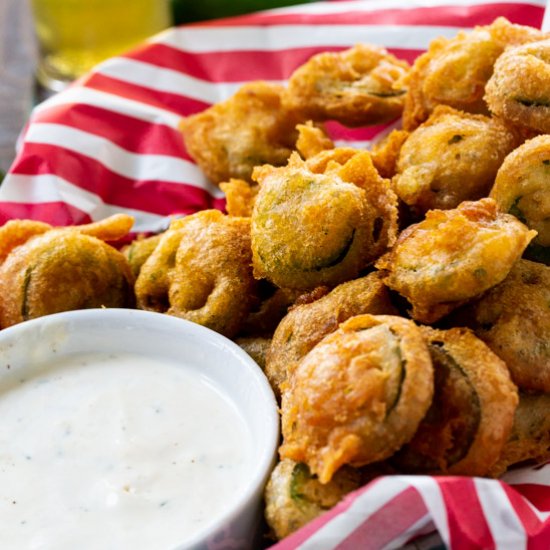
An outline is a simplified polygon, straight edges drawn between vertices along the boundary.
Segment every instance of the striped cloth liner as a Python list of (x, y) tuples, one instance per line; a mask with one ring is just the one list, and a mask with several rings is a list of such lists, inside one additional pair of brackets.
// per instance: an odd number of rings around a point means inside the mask
[[(228, 97), (245, 81), (259, 79), (283, 83), (295, 68), (317, 52), (340, 50), (362, 41), (384, 45), (397, 56), (412, 61), (436, 36), (454, 36), (460, 29), (490, 23), (501, 14), (516, 23), (542, 27), (546, 1), (432, 0), (347, 0), (303, 5), (168, 30), (126, 55), (106, 61), (67, 90), (35, 108), (21, 137), (17, 156), (0, 190), (0, 224), (12, 218), (32, 218), (58, 225), (78, 224), (100, 219), (116, 212), (127, 212), (136, 218), (135, 231), (156, 231), (165, 228), (171, 216), (188, 214), (204, 208), (224, 208), (224, 198), (218, 189), (209, 183), (187, 154), (177, 127), (180, 119)], [(393, 476), (380, 478), (352, 494), (333, 509), (273, 547), (278, 550), (428, 548), (440, 541), (453, 549), (476, 548), (547, 550), (550, 546), (550, 464), (533, 468), (519, 469), (498, 480), (451, 477)], [(330, 122), (328, 132), (338, 143), (364, 146), (389, 130), (388, 126), (352, 130)], [(437, 532), (428, 539), (418, 537)]]

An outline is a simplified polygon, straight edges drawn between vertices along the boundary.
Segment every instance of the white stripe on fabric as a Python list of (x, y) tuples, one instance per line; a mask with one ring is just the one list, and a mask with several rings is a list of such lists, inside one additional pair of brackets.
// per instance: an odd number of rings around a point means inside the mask
[(464, 27), (424, 26), (390, 25), (275, 25), (269, 26), (197, 27), (184, 27), (176, 28), (156, 36), (154, 41), (188, 52), (197, 53), (241, 51), (276, 51), (295, 48), (318, 46), (341, 46), (348, 47), (358, 42), (369, 42), (383, 45), (387, 48), (401, 48), (425, 50), (431, 40), (440, 36), (453, 37)]
[(245, 82), (234, 82), (228, 83), (224, 82), (214, 83), (187, 75), (181, 72), (156, 66), (148, 63), (127, 58), (113, 58), (97, 67), (95, 72), (136, 85), (143, 86), (156, 91), (172, 93), (209, 103), (215, 103), (226, 99), (234, 94)]
[[(68, 109), (74, 104), (82, 104), (97, 107), (141, 120), (146, 122), (165, 125), (178, 130), (182, 117), (168, 110), (159, 108), (151, 105), (94, 89), (80, 86), (74, 86), (54, 96), (35, 107), (33, 113), (40, 113), (57, 106), (66, 105)], [(33, 118), (31, 114), (31, 123)]]
[(35, 123), (29, 129), (26, 135), (26, 142), (53, 145), (93, 158), (115, 173), (134, 180), (159, 181), (186, 184), (206, 190), (210, 195), (222, 198), (224, 194), (215, 186), (209, 182), (197, 165), (183, 159), (165, 155), (141, 154), (132, 153), (104, 138), (84, 131), (60, 124), (44, 123)]
[(437, 478), (433, 478), (428, 476), (399, 476), (405, 480), (418, 491), (423, 499), (425, 504), (438, 531), (446, 546), (450, 546), (450, 535), (447, 517), (446, 505), (438, 483)]
[(406, 543), (415, 535), (423, 532), (427, 525), (431, 525), (433, 530), (435, 529), (430, 514), (426, 514), (412, 525), (405, 531), (400, 535), (394, 538), (388, 545), (384, 546), (381, 550), (389, 550), (400, 549)]
[(125, 213), (134, 217), (135, 221), (132, 232), (156, 232), (166, 229), (172, 217), (161, 216), (139, 210), (120, 207), (104, 203), (100, 197), (71, 183), (66, 180), (55, 175), (47, 174), (33, 175), (8, 174), (0, 188), (0, 202), (12, 203), (39, 204), (53, 202), (62, 202), (78, 209), (89, 215), (94, 221), (103, 219), (117, 213)]
[(527, 467), (516, 470), (512, 470), (506, 473), (502, 478), (503, 481), (511, 485), (516, 484), (528, 483), (545, 485), (546, 486), (550, 486), (550, 463), (549, 463), (542, 467)]
[(321, 548), (326, 548), (326, 541), (330, 540), (333, 547), (344, 540), (374, 513), (401, 493), (408, 488), (408, 484), (403, 482), (401, 477), (386, 477), (375, 482), (373, 486), (357, 497), (348, 509), (325, 524), (306, 541), (297, 547), (297, 550), (317, 550)]
[(474, 478), (474, 482), (481, 507), (495, 544), (496, 550), (521, 550), (527, 548), (527, 537), (522, 523), (518, 517), (500, 483), (489, 479)]
[(527, 2), (523, 2), (520, 0), (407, 0), (406, 4), (401, 0), (360, 0), (358, 1), (336, 2), (318, 2), (296, 6), (287, 7), (270, 10), (270, 13), (277, 14), (298, 14), (315, 15), (320, 14), (343, 13), (354, 11), (365, 11), (365, 12), (386, 10), (391, 9), (401, 9), (405, 11), (417, 8), (435, 7), (443, 9), (448, 6), (466, 6), (489, 5), (497, 3), (502, 4), (533, 5), (531, 6), (546, 7), (546, 0), (531, 0)]

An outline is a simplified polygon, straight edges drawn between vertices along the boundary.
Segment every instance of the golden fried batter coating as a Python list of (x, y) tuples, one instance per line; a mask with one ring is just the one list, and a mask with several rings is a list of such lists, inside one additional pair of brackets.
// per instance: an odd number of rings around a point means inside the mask
[(465, 200), (476, 200), (488, 195), (498, 170), (507, 154), (519, 144), (520, 137), (500, 120), (480, 115), (467, 114), (445, 106), (437, 106), (426, 122), (412, 132), (401, 148), (397, 164), (397, 174), (393, 180), (393, 187), (400, 199), (410, 207), (416, 216), (422, 215), (430, 209), (450, 209), (456, 207)]
[(439, 473), (457, 475), (484, 476), (498, 459), (511, 431), (518, 398), (517, 389), (511, 380), (506, 364), (493, 353), (486, 345), (467, 329), (455, 328), (445, 331), (422, 327), (422, 331), (427, 341), (434, 368), (434, 399), (412, 440), (399, 451), (392, 461), (402, 471), (417, 473)]
[(427, 346), (418, 327), (410, 320), (394, 316), (358, 315), (341, 324), (339, 329), (323, 339), (303, 358), (293, 376), (282, 400), (282, 429), (284, 440), (280, 450), (281, 457), (306, 463), (321, 483), (328, 483), (338, 469), (345, 464), (360, 466), (382, 460), (390, 456), (412, 438), (419, 424), (429, 407), (433, 393), (433, 369)]
[(330, 138), (327, 135), (322, 127), (313, 125), (312, 121), (309, 121), (305, 124), (298, 124), (297, 128), (299, 135), (296, 144), (296, 148), (300, 155), (305, 159), (312, 157), (325, 150), (330, 150), (334, 148), (334, 144)]
[(226, 195), (226, 210), (229, 216), (246, 217), (251, 217), (255, 201), (258, 191), (258, 186), (250, 183), (244, 180), (232, 178), (227, 182), (220, 183), (220, 188)]
[(372, 273), (364, 277), (341, 284), (320, 299), (292, 308), (276, 328), (266, 362), (266, 374), (277, 395), (281, 393), (289, 378), (295, 371), (301, 359), (319, 342), (327, 335), (335, 331), (340, 324), (351, 317), (361, 314), (395, 314), (396, 310), (391, 303), (387, 287), (383, 283), (378, 273)]
[(485, 293), (480, 299), (462, 308), (453, 317), (453, 322), (467, 325), (507, 364), (513, 380), (521, 389), (546, 392), (550, 392), (550, 267), (526, 260), (519, 260), (512, 268), (505, 280)]
[(511, 48), (506, 51), (499, 57), (494, 66), (494, 72), (487, 84), (485, 98), (491, 111), (497, 115), (520, 126), (524, 126), (545, 133), (550, 133), (550, 68), (548, 64), (550, 56), (550, 40), (547, 39)]
[(387, 271), (385, 283), (405, 297), (412, 306), (411, 314), (414, 319), (427, 323), (435, 322), (463, 303), (474, 298), (503, 280), (535, 234), (513, 216), (499, 212), (493, 199), (486, 198), (475, 202), (463, 202), (454, 210), (433, 210), (428, 212), (425, 220), (404, 230), (392, 250), (377, 262), (376, 267)]
[(397, 162), (401, 148), (409, 135), (409, 132), (402, 130), (392, 130), (383, 140), (372, 147), (371, 156), (374, 165), (382, 177), (387, 178), (391, 178), (395, 175)]
[(437, 104), (444, 104), (470, 113), (487, 113), (487, 107), (483, 99), (486, 85), (493, 72), (493, 66), (506, 47), (540, 39), (544, 36), (538, 29), (512, 24), (501, 16), (488, 26), (480, 26), (471, 31), (462, 31), (453, 39), (439, 38), (430, 43), (428, 51), (417, 58), (409, 74), (404, 80), (403, 85), (407, 87), (403, 117), (403, 125), (406, 130), (412, 130), (426, 120)]
[(301, 113), (303, 117), (317, 121), (336, 120), (347, 126), (358, 126), (382, 123), (399, 117), (403, 108), (404, 89), (395, 88), (395, 83), (407, 73), (409, 66), (407, 62), (398, 59), (381, 47), (365, 44), (359, 44), (352, 48), (338, 53), (322, 53), (314, 56), (292, 74), (283, 96), (284, 105)]
[(501, 210), (512, 214), (529, 227), (537, 231), (537, 235), (530, 244), (526, 252), (527, 257), (550, 265), (550, 135), (541, 135), (526, 142), (507, 156), (504, 161), (496, 176), (495, 183), (490, 193), (490, 197), (494, 199)]
[(278, 463), (272, 473), (265, 489), (265, 515), (267, 523), (276, 539), (280, 540), (297, 530), (307, 523), (333, 507), (341, 501), (345, 495), (359, 488), (380, 475), (384, 475), (392, 471), (385, 465), (374, 465), (363, 468), (342, 467), (327, 484), (321, 484), (316, 476), (312, 475), (307, 465), (286, 459)]
[(126, 258), (118, 251), (101, 240), (102, 236), (114, 240), (124, 237), (133, 223), (132, 217), (119, 215), (94, 224), (55, 229), (45, 224), (23, 220), (13, 220), (0, 229), (0, 239), (4, 261), (0, 267), (0, 291), (3, 297), (0, 306), (0, 327), (4, 328), (26, 320), (57, 312), (96, 307), (131, 307), (133, 303), (133, 288), (134, 278)]
[(148, 237), (138, 237), (128, 245), (124, 247), (121, 251), (124, 254), (128, 261), (132, 270), (134, 276), (136, 279), (142, 266), (150, 255), (151, 255), (161, 239), (162, 234), (159, 234)]
[(282, 107), (281, 102), (282, 86), (259, 81), (243, 85), (234, 96), (223, 102), (216, 104), (202, 112), (186, 118), (182, 121), (180, 126), (188, 152), (212, 182), (217, 183), (234, 178), (249, 180), (254, 167), (266, 163), (278, 166), (285, 163), (294, 147), (297, 137), (295, 125), (302, 120)]
[(537, 463), (542, 463), (550, 459), (550, 394), (520, 394), (519, 405), (516, 410), (512, 431), (498, 461), (491, 470), (490, 475), (494, 477), (499, 477), (511, 466), (527, 461), (533, 461)]
[(250, 235), (250, 219), (227, 216), (216, 210), (205, 210), (181, 219), (174, 220), (151, 255), (142, 266), (135, 287), (138, 307), (142, 309), (168, 313), (208, 327), (230, 338), (237, 333), (250, 311), (252, 304), (256, 299), (255, 284), (251, 270)]
[(258, 336), (259, 337), (240, 337), (235, 339), (235, 343), (239, 345), (263, 370), (265, 370), (266, 356), (268, 350), (271, 342), (270, 338)]
[(307, 164), (314, 159), (305, 162), (295, 153), (285, 168), (266, 166), (254, 169), (254, 177), (261, 185), (252, 216), (252, 244), (254, 273), (257, 278), (266, 278), (279, 287), (308, 290), (321, 285), (332, 286), (355, 277), (371, 262), (383, 253), (395, 238), (397, 219), (396, 198), (387, 181), (381, 178), (372, 164), (368, 152), (356, 152), (345, 164), (329, 162), (324, 173), (314, 173)]

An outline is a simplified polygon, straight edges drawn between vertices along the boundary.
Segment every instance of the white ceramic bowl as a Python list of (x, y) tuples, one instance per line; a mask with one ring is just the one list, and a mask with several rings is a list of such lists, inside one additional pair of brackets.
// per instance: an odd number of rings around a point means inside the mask
[(76, 353), (104, 352), (109, 353), (128, 352), (165, 358), (171, 361), (185, 358), (187, 364), (220, 387), (235, 405), (248, 425), (253, 441), (253, 468), (239, 495), (225, 511), (203, 530), (177, 547), (182, 549), (248, 547), (252, 545), (260, 516), (263, 488), (275, 460), (279, 434), (279, 421), (276, 402), (270, 386), (260, 368), (243, 350), (226, 338), (202, 326), (167, 315), (135, 310), (117, 309), (96, 309), (68, 312), (47, 316), (16, 325), (0, 332), (0, 378), (7, 372), (15, 373), (25, 365)]

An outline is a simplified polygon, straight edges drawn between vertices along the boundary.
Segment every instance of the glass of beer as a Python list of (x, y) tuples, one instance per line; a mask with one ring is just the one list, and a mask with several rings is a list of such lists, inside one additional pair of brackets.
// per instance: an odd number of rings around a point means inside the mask
[(50, 90), (58, 91), (64, 88), (71, 81), (85, 73), (102, 60), (121, 53), (170, 25), (171, 21), (169, 0), (32, 0), (32, 5), (39, 48), (39, 63), (36, 76), (39, 84)]

